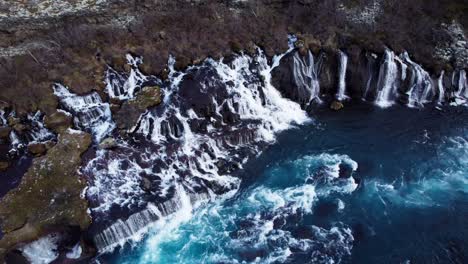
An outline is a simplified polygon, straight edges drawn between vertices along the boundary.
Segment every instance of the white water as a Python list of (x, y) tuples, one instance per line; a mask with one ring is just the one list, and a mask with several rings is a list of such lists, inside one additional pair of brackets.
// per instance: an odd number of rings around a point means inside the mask
[(83, 130), (90, 130), (96, 142), (99, 142), (115, 128), (114, 121), (113, 123), (109, 104), (103, 102), (101, 98), (97, 92), (92, 92), (86, 95), (80, 96), (72, 93), (64, 86), (60, 84), (56, 84), (54, 87), (54, 94), (58, 97), (60, 102), (67, 111), (71, 112), (74, 116), (74, 122), (76, 126)]
[(458, 73), (454, 72), (452, 77), (452, 81), (453, 85), (456, 89), (456, 90), (454, 94), (455, 98), (455, 102), (452, 102), (451, 105), (460, 105), (467, 104), (468, 102), (468, 85), (466, 77), (466, 71), (461, 69)]
[(382, 63), (380, 67), (378, 80), (377, 87), (377, 97), (375, 103), (379, 106), (384, 108), (393, 105), (396, 93), (397, 87), (398, 70), (397, 65), (395, 61), (395, 55), (392, 50), (386, 49), (384, 54), (384, 58)]
[[(146, 112), (141, 116), (135, 133), (147, 137), (156, 148), (149, 146), (142, 149), (134, 147), (121, 140), (116, 150), (99, 150), (96, 157), (83, 169), (84, 174), (92, 175), (93, 179), (87, 191), (88, 198), (98, 202), (98, 206), (92, 208), (92, 213), (105, 214), (113, 206), (132, 208), (136, 206), (147, 208), (134, 213), (127, 218), (118, 220), (103, 231), (95, 236), (95, 241), (100, 252), (108, 252), (131, 241), (140, 241), (151, 226), (161, 225), (161, 219), (184, 213), (189, 206), (182, 201), (189, 196), (190, 209), (196, 203), (206, 201), (218, 196), (215, 192), (223, 187), (223, 193), (230, 190), (234, 191), (238, 188), (240, 180), (227, 174), (220, 174), (217, 164), (220, 160), (233, 161), (240, 158), (236, 152), (243, 147), (258, 153), (257, 144), (264, 142), (274, 142), (276, 133), (309, 120), (306, 113), (295, 103), (281, 97), (280, 93), (271, 85), (271, 70), (278, 65), (282, 55), (274, 58), (272, 65), (268, 65), (266, 56), (261, 52), (259, 56), (252, 58), (246, 55), (240, 55), (228, 64), (208, 58), (202, 65), (190, 67), (185, 73), (177, 72), (170, 66), (169, 85), (163, 88), (165, 96), (164, 108)], [(207, 78), (207, 82), (202, 84), (202, 91), (210, 89), (222, 89), (228, 94), (226, 98), (213, 98), (215, 116), (223, 116), (223, 110), (227, 108), (232, 113), (240, 116), (240, 123), (232, 126), (222, 123), (222, 127), (215, 127), (215, 120), (211, 120), (208, 134), (192, 131), (191, 122), (205, 119), (198, 116), (196, 110), (180, 107), (190, 105), (179, 100), (188, 100), (178, 97), (179, 86), (188, 72), (201, 72), (205, 69), (213, 69), (216, 75)], [(150, 192), (164, 202), (148, 203), (140, 198), (148, 190), (143, 190), (141, 186), (143, 179), (141, 175), (150, 175), (150, 179), (157, 179)], [(134, 86), (125, 84), (121, 87), (113, 87), (115, 97), (130, 97)], [(161, 169), (149, 164), (164, 164)], [(244, 156), (241, 160), (235, 162), (241, 164), (247, 160)], [(263, 101), (259, 92), (260, 88), (264, 95)], [(228, 133), (234, 133), (232, 138)]]
[(442, 71), (438, 79), (437, 83), (438, 93), (437, 104), (442, 104), (444, 102), (445, 90), (443, 83), (443, 82), (445, 71)]
[[(354, 172), (357, 168), (357, 164), (347, 156), (323, 154), (315, 156), (307, 156), (292, 162), (293, 166), (285, 178), (285, 174), (281, 172), (273, 173), (278, 169), (273, 166), (272, 171), (261, 186), (249, 190), (229, 202), (228, 206), (219, 200), (198, 209), (189, 221), (185, 221), (179, 226), (173, 226), (168, 232), (163, 228), (156, 229), (140, 248), (141, 255), (124, 264), (134, 261), (142, 263), (288, 263), (293, 255), (307, 254), (313, 263), (337, 263), (345, 256), (350, 256), (354, 239), (349, 228), (340, 223), (334, 223), (330, 228), (321, 228), (313, 225), (305, 227), (311, 236), (302, 237), (291, 231), (288, 226), (299, 226), (303, 215), (313, 215), (315, 204), (322, 198), (326, 199), (332, 192), (347, 194), (355, 190), (354, 184), (343, 178), (339, 179), (340, 165), (346, 165)], [(258, 252), (255, 259), (243, 259), (243, 252), (250, 254)], [(309, 173), (323, 171), (323, 173), (313, 175)], [(297, 173), (296, 177), (290, 173)], [(341, 209), (345, 205), (341, 202)]]
[(66, 257), (69, 259), (76, 259), (80, 258), (82, 253), (82, 249), (80, 243), (78, 242), (68, 253), (67, 251)]
[(41, 238), (26, 245), (21, 247), (20, 250), (23, 256), (27, 258), (28, 261), (32, 264), (48, 264), (55, 260), (58, 256), (57, 248), (58, 249), (57, 243), (59, 239), (59, 236), (55, 234), (52, 234)]
[(425, 102), (426, 103), (431, 102), (434, 95), (432, 79), (427, 71), (424, 70), (420, 65), (416, 63), (411, 60), (408, 53), (404, 52), (401, 56), (403, 61), (407, 63), (410, 74), (410, 88), (407, 93), (409, 97), (408, 105), (411, 107), (423, 106)]
[(136, 92), (140, 89), (142, 84), (149, 79), (149, 78), (140, 72), (138, 66), (143, 63), (143, 59), (140, 57), (134, 57), (128, 53), (126, 57), (128, 63), (131, 67), (130, 74), (121, 74), (109, 67), (106, 73), (106, 89), (109, 96), (113, 98), (117, 98), (121, 100), (129, 99), (134, 97)]
[(54, 138), (55, 137), (53, 133), (44, 126), (42, 113), (38, 110), (34, 115), (28, 114), (27, 117), (27, 121), (30, 125), (29, 129), (27, 133), (28, 137), (28, 143), (38, 143), (46, 141)]
[(297, 86), (298, 91), (300, 95), (306, 94), (310, 95), (307, 104), (316, 99), (320, 101), (319, 94), (320, 96), (320, 88), (318, 76), (318, 67), (320, 66), (315, 64), (313, 54), (309, 49), (307, 57), (302, 57), (299, 52), (295, 52), (293, 58), (293, 73), (294, 81)]
[(339, 60), (340, 62), (338, 71), (339, 73), (338, 86), (338, 90), (336, 95), (336, 99), (340, 101), (344, 100), (348, 98), (350, 98), (345, 94), (346, 92), (346, 73), (347, 69), (348, 57), (344, 52), (340, 51), (339, 52)]

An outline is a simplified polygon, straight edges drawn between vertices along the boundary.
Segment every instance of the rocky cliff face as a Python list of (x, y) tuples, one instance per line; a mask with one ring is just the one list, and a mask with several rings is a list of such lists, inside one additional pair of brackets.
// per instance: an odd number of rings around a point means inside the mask
[[(5, 251), (45, 234), (59, 225), (71, 225), (86, 229), (89, 223), (86, 201), (80, 196), (85, 185), (77, 171), (81, 163), (81, 156), (92, 143), (96, 148), (104, 136), (116, 127), (123, 136), (132, 131), (154, 141), (178, 139), (189, 130), (204, 135), (216, 128), (226, 136), (227, 126), (239, 125), (243, 106), (225, 104), (221, 110), (215, 106), (230, 100), (228, 94), (222, 94), (217, 86), (231, 87), (236, 79), (224, 84), (219, 72), (213, 73), (212, 67), (231, 73), (226, 65), (212, 61), (199, 69), (192, 69), (185, 73), (178, 71), (190, 65), (200, 65), (207, 57), (224, 58), (227, 66), (233, 53), (257, 54), (256, 47), (262, 48), (268, 57), (285, 51), (288, 47), (288, 33), (297, 36), (295, 51), (286, 55), (272, 74), (272, 82), (282, 95), (299, 103), (304, 109), (327, 98), (342, 99), (347, 96), (370, 100), (383, 104), (399, 101), (412, 105), (455, 99), (468, 65), (468, 46), (466, 36), (468, 6), (464, 0), (391, 0), (295, 0), (230, 1), (200, 0), (69, 0), (65, 1), (31, 0), (0, 3), (0, 174), (11, 173), (11, 167), (20, 166), (19, 157), (25, 153), (24, 145), (31, 143), (28, 156), (33, 161), (19, 171), (25, 171), (21, 183), (0, 200), (0, 225), (4, 232), (0, 246)], [(171, 96), (164, 94), (160, 85), (172, 86), (164, 82), (167, 78), (180, 82), (180, 97), (175, 96), (178, 108), (183, 109), (182, 117), (168, 110), (162, 115), (157, 108), (140, 118), (147, 108), (153, 108)], [(250, 142), (254, 136), (240, 130), (239, 135), (227, 135), (228, 139), (215, 139), (228, 145)], [(130, 146), (111, 151), (101, 151), (102, 156), (94, 157), (95, 163), (106, 162), (107, 156), (127, 158)], [(241, 76), (258, 87), (266, 80), (260, 68), (250, 74), (257, 78)], [(247, 58), (238, 58), (235, 62), (249, 61), (244, 65), (230, 66), (246, 73), (259, 65)], [(212, 170), (230, 171), (229, 161), (213, 159)], [(254, 94), (260, 109), (266, 105), (264, 89), (260, 89)], [(438, 91), (429, 93), (428, 82), (449, 92), (442, 99)], [(69, 126), (85, 130), (94, 135), (94, 143), (88, 133), (70, 131)], [(146, 175), (146, 193), (154, 184)], [(208, 76), (215, 76), (218, 82), (204, 83)], [(408, 69), (408, 78), (400, 78), (404, 69)], [(144, 63), (135, 59), (131, 54), (142, 56)], [(46, 212), (36, 211), (48, 207), (55, 208)], [(266, 67), (266, 60), (261, 57), (262, 67)], [(237, 92), (233, 89), (227, 89), (231, 95)], [(262, 119), (268, 119), (269, 114), (263, 114)], [(29, 206), (16, 211), (23, 204)], [(347, 83), (346, 92), (341, 91)]]

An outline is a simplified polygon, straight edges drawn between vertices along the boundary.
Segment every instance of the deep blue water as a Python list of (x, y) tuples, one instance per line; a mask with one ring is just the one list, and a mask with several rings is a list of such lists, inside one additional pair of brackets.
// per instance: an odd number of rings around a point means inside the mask
[(314, 122), (282, 133), (275, 144), (271, 146), (258, 157), (248, 162), (240, 173), (244, 183), (233, 197), (197, 208), (192, 214), (188, 211), (155, 227), (152, 232), (133, 248), (128, 247), (108, 258), (106, 262), (121, 263), (335, 263), (454, 263), (468, 263), (468, 112), (467, 108), (427, 109), (411, 109), (399, 106), (383, 109), (361, 103), (357, 103), (338, 112), (323, 109), (313, 112)]

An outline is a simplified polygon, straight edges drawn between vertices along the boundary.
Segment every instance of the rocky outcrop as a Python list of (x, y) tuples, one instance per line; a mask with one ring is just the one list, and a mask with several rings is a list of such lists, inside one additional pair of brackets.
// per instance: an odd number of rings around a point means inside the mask
[(0, 217), (3, 236), (0, 241), (0, 251), (2, 255), (20, 242), (32, 241), (57, 226), (78, 226), (83, 230), (89, 225), (91, 220), (87, 212), (87, 203), (81, 195), (86, 184), (80, 177), (77, 170), (81, 163), (81, 155), (91, 145), (91, 136), (83, 132), (68, 129), (58, 136), (58, 143), (48, 151), (46, 155), (35, 159), (31, 167), (23, 177), (19, 186), (5, 195), (0, 202)]
[(72, 122), (72, 115), (63, 111), (55, 111), (49, 115), (45, 116), (44, 121), (45, 126), (50, 129), (57, 133), (61, 133), (62, 132), (71, 126)]
[(157, 105), (161, 103), (161, 94), (160, 87), (156, 86), (146, 86), (137, 94), (135, 98), (126, 101), (122, 103), (121, 107), (115, 111), (114, 118), (118, 128), (122, 130), (128, 130), (135, 126), (141, 114), (145, 112), (149, 108)]

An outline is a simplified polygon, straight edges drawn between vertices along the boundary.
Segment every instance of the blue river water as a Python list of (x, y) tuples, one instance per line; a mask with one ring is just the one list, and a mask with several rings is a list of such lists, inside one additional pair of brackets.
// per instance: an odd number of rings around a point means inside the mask
[(178, 215), (156, 226), (143, 240), (132, 247), (127, 247), (107, 258), (105, 262), (118, 263), (468, 263), (468, 111), (465, 107), (412, 109), (398, 105), (384, 110), (359, 101), (338, 112), (320, 108), (312, 114), (314, 122), (279, 134), (277, 141), (256, 158), (249, 161), (238, 175), (243, 179), (242, 186), (235, 194)]

